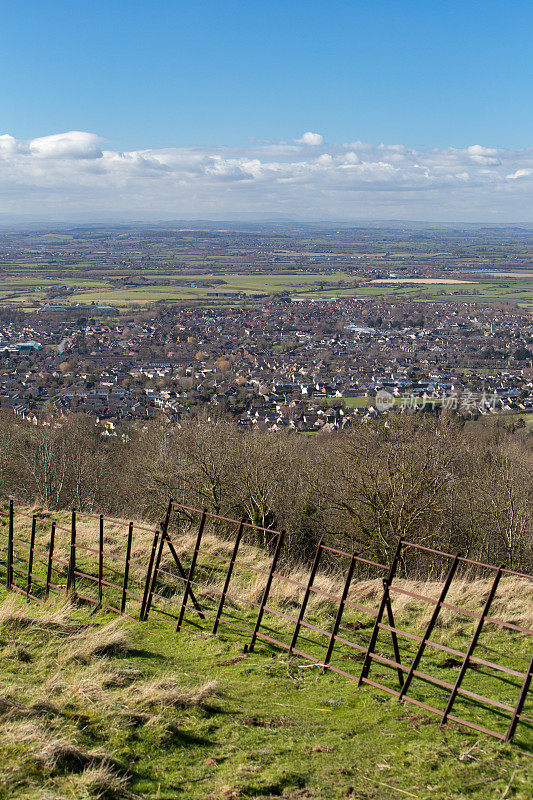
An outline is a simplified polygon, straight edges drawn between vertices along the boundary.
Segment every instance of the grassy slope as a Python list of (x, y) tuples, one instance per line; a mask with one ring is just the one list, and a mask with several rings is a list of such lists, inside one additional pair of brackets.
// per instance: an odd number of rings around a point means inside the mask
[[(176, 635), (173, 622), (161, 623), (153, 615), (146, 625), (125, 622), (100, 630), (116, 617), (78, 607), (42, 606), (12, 595), (0, 611), (0, 798), (74, 798), (134, 796), (168, 798), (284, 797), (333, 798), (492, 798), (505, 797), (526, 798), (533, 773), (533, 730), (522, 725), (513, 748), (454, 724), (440, 730), (438, 719), (369, 686), (357, 690), (355, 682), (334, 673), (323, 674), (308, 661), (293, 658), (261, 641), (252, 655), (242, 653), (249, 636), (222, 625), (216, 638), (194, 625), (195, 617), (188, 611), (186, 630)], [(479, 656), (523, 670), (528, 667), (530, 644), (525, 635), (489, 626), (481, 637)], [(531, 627), (531, 598), (523, 581), (504, 579), (492, 613), (520, 625)], [(471, 669), (463, 687), (511, 704), (517, 699), (519, 679), (494, 680), (486, 669)], [(196, 577), (214, 587), (223, 581), (220, 563), (207, 554), (228, 555), (232, 544), (206, 530)], [(473, 630), (473, 622), (444, 611), (432, 639), (464, 651)], [(421, 634), (431, 608), (398, 594), (393, 599), (397, 627)], [(487, 581), (458, 581), (450, 592), (450, 602), (480, 610), (488, 588)], [(421, 669), (452, 684), (459, 667), (441, 651), (428, 648)], [(372, 619), (347, 607), (340, 634), (365, 646)], [(153, 613), (176, 612), (169, 599), (180, 585), (170, 573), (173, 559), (165, 552), (159, 590), (168, 598), (154, 601)], [(275, 580), (269, 605), (294, 617), (301, 597), (291, 585)], [(257, 603), (265, 579), (238, 567), (230, 590)], [(504, 732), (507, 721), (462, 699), (453, 712)], [(307, 619), (330, 631), (335, 607), (315, 594), (310, 601)], [(349, 598), (374, 608), (379, 601), (380, 583), (375, 580), (354, 583)], [(415, 679), (410, 695), (441, 708), (449, 693)], [(331, 663), (357, 676), (361, 655), (339, 643)], [(225, 620), (251, 627), (254, 608), (227, 600)], [(297, 645), (321, 659), (326, 638), (303, 628)], [(106, 526), (106, 549), (120, 559), (124, 549), (124, 527)], [(290, 642), (291, 625), (275, 615), (266, 615), (264, 632)], [(137, 563), (146, 562), (152, 538), (148, 532), (136, 531), (132, 556)], [(318, 585), (337, 595), (341, 591), (340, 566), (318, 574)], [(189, 563), (194, 532), (173, 530), (172, 535), (185, 565)], [(251, 544), (242, 544), (238, 561), (266, 568), (269, 560)], [(184, 702), (184, 694), (217, 680), (220, 696)], [(393, 688), (396, 684), (395, 671), (375, 662), (370, 677)], [(95, 546), (95, 521), (79, 522), (79, 543)], [(15, 546), (18, 586), (23, 586), (27, 549)], [(440, 584), (405, 582), (410, 590), (436, 597)], [(64, 560), (68, 546), (68, 531), (57, 530), (56, 554)], [(17, 514), (15, 521), (16, 537), (26, 541), (30, 520)], [(49, 514), (37, 528), (37, 549), (44, 548), (50, 524)], [(94, 575), (93, 554), (80, 551), (78, 568)], [(402, 662), (410, 663), (417, 644), (401, 639)], [(394, 657), (389, 638), (381, 632), (378, 651), (388, 658)], [(130, 588), (142, 593), (142, 575), (135, 567), (130, 574)], [(219, 598), (213, 590), (201, 598), (212, 614)], [(106, 578), (121, 581), (112, 570), (121, 564), (107, 561)], [(78, 590), (94, 596), (94, 584), (78, 582)], [(305, 582), (306, 571), (290, 570), (291, 578)], [(116, 604), (119, 596), (106, 586), (106, 600)], [(135, 598), (129, 598), (127, 611), (138, 616)], [(68, 529), (68, 514), (57, 513), (56, 520)], [(34, 571), (43, 578), (45, 565), (37, 558)], [(0, 535), (3, 549), (6, 523), (2, 517)], [(533, 697), (524, 711), (533, 717)], [(118, 763), (105, 766), (105, 754)], [(30, 619), (16, 621), (19, 612)]]
[[(11, 601), (0, 610), (1, 664), (0, 798), (72, 798), (136, 796), (165, 798), (244, 798), (248, 797), (355, 798), (498, 798), (509, 787), (506, 797), (527, 798), (533, 763), (518, 750), (450, 726), (443, 733), (435, 721), (368, 688), (357, 691), (353, 683), (339, 676), (325, 675), (259, 647), (257, 654), (243, 656), (242, 643), (234, 638), (178, 635), (159, 623), (126, 626), (124, 635), (114, 622), (102, 631), (76, 630), (73, 625), (105, 625), (105, 615), (89, 617), (84, 610), (44, 610)], [(215, 679), (219, 688), (214, 694), (211, 680)], [(97, 652), (97, 642), (104, 643), (103, 652)]]

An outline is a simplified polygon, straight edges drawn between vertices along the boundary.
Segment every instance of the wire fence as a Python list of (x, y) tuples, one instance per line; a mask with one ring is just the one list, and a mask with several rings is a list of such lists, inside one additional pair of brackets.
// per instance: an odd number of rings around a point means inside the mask
[[(505, 741), (513, 740), (518, 729), (532, 733), (533, 711), (529, 692), (533, 675), (533, 658), (527, 655), (533, 631), (521, 623), (494, 617), (493, 610), (503, 578), (516, 577), (533, 589), (533, 576), (400, 540), (389, 564), (383, 564), (331, 545), (325, 535), (319, 540), (310, 570), (303, 576), (279, 565), (285, 533), (170, 501), (162, 524), (154, 528), (72, 510), (69, 525), (60, 525), (47, 514), (30, 514), (14, 508), (12, 500), (7, 511), (0, 511), (0, 544), (6, 587), (42, 604), (53, 590), (141, 623), (153, 618), (173, 625), (177, 631), (218, 634), (222, 628), (247, 638), (244, 649), (251, 653), (259, 642), (267, 649), (285, 651), (290, 658), (373, 687), (439, 717), (442, 725), (452, 722)], [(484, 576), (487, 590), (480, 608), (449, 602), (452, 588), (473, 569)], [(428, 574), (442, 574), (442, 582), (431, 581), (435, 595), (417, 590), (397, 575), (412, 556), (427, 561)], [(406, 602), (417, 608), (415, 626), (409, 618), (400, 628), (394, 619), (398, 609), (405, 615)], [(375, 589), (360, 596), (352, 586), (363, 579)], [(456, 671), (451, 682), (441, 678), (443, 666)], [(498, 648), (486, 633), (496, 631), (500, 635)], [(435, 660), (445, 654), (444, 664)], [(376, 579), (382, 590), (375, 592)], [(462, 636), (462, 646), (454, 646)]]

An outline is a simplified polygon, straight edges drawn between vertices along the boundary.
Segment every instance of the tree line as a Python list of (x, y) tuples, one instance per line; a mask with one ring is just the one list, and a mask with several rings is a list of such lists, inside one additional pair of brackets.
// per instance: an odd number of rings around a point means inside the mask
[(311, 559), (319, 537), (324, 532), (366, 557), (386, 564), (400, 537), (445, 551), (518, 570), (533, 571), (533, 436), (524, 428), (512, 430), (503, 417), (466, 421), (454, 415), (403, 415), (356, 426), (351, 432), (302, 435), (288, 432), (242, 431), (228, 419), (189, 418), (174, 424), (153, 421), (140, 428), (126, 424), (117, 429), (117, 436), (103, 437), (91, 417), (72, 413), (59, 424), (36, 426), (19, 421), (7, 412), (0, 414), (0, 490), (3, 498), (13, 497), (17, 504), (35, 504), (51, 510), (75, 508), (130, 519), (161, 520), (169, 497), (190, 506), (239, 519), (243, 517), (262, 527), (287, 530), (286, 558), (303, 564)]

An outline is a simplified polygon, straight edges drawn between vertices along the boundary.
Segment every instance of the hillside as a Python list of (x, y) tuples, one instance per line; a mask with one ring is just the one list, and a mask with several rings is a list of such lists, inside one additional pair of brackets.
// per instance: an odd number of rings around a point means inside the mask
[(243, 655), (241, 643), (233, 638), (186, 635), (176, 639), (163, 624), (133, 625), (58, 604), (41, 609), (7, 599), (0, 609), (2, 653), (0, 796), (6, 798), (199, 798), (396, 798), (464, 798), (528, 797), (532, 764), (520, 748), (496, 743), (452, 726), (441, 732), (436, 721), (368, 689), (356, 691), (352, 682), (330, 674), (321, 678), (317, 671), (260, 647), (256, 655)]
[[(255, 611), (246, 604), (258, 602), (270, 560), (267, 551), (245, 541), (239, 555), (240, 564), (256, 568), (254, 581), (244, 569), (235, 569), (231, 597), (227, 597), (227, 621), (213, 637), (209, 625), (188, 612), (181, 633), (176, 633), (171, 604), (177, 589), (171, 554), (165, 550), (158, 594), (147, 622), (138, 624), (140, 579), (132, 568), (126, 619), (83, 603), (69, 604), (61, 593), (52, 592), (46, 604), (3, 592), (0, 613), (0, 713), (2, 717), (0, 798), (211, 798), (397, 798), (527, 798), (533, 774), (531, 725), (520, 724), (512, 746), (451, 722), (442, 729), (438, 718), (369, 685), (362, 686), (340, 673), (321, 670), (322, 646), (317, 631), (331, 628), (336, 606), (327, 596), (311, 595), (307, 611), (308, 628), (301, 630), (299, 644), (317, 660), (292, 657), (266, 638), (259, 638), (253, 653), (245, 652), (251, 638), (241, 628), (253, 626)], [(516, 628), (533, 625), (530, 582), (517, 577), (503, 577), (491, 613), (517, 629), (486, 626), (478, 655), (524, 671), (530, 657), (528, 637)], [(262, 630), (288, 643), (302, 593), (293, 586), (305, 582), (308, 570), (280, 565), (293, 584), (275, 579), (268, 604), (274, 610)], [(355, 642), (367, 640), (373, 623), (353, 605), (374, 606), (379, 602), (382, 581), (368, 576), (351, 584), (341, 633)], [(211, 529), (204, 535), (199, 577), (210, 588), (197, 593), (204, 609), (218, 600), (216, 557), (231, 554), (232, 541)], [(515, 703), (520, 681), (508, 676), (496, 682), (486, 667), (476, 665), (468, 673), (468, 690)], [(460, 619), (445, 608), (432, 635), (435, 642), (465, 651), (476, 620)], [(396, 627), (416, 635), (424, 630), (430, 614), (426, 605), (403, 593), (393, 598)], [(490, 581), (463, 575), (451, 587), (448, 600), (476, 613), (483, 607)], [(455, 680), (459, 661), (438, 649), (425, 652), (424, 669), (446, 684)], [(461, 714), (492, 729), (505, 731), (505, 715), (461, 699)], [(363, 655), (338, 644), (331, 663), (357, 676)], [(325, 593), (336, 597), (342, 590), (342, 573), (331, 563), (318, 574), (318, 583)], [(106, 551), (117, 559), (123, 555), (125, 522), (106, 527)], [(438, 596), (441, 580), (423, 582), (399, 578), (398, 587), (412, 594)], [(133, 541), (132, 562), (139, 564), (150, 555), (151, 534), (140, 526)], [(172, 538), (185, 564), (191, 556), (195, 530), (175, 529)], [(87, 549), (98, 542), (98, 521), (79, 522), (78, 543)], [(69, 517), (64, 513), (40, 515), (35, 548), (42, 546), (52, 517), (65, 528)], [(447, 692), (419, 681), (413, 695), (438, 706)], [(394, 670), (375, 662), (370, 677), (393, 687)], [(401, 639), (402, 663), (410, 663), (417, 642)], [(56, 556), (64, 561), (69, 548), (58, 532)], [(89, 574), (93, 568), (90, 551), (77, 568)], [(18, 512), (14, 523), (20, 537), (28, 519)], [(380, 639), (380, 652), (391, 657), (390, 641)], [(116, 604), (116, 591), (107, 586), (105, 599)], [(35, 575), (43, 575), (44, 565), (36, 560)], [(21, 544), (15, 553), (22, 568)], [(524, 710), (531, 717), (530, 700)]]

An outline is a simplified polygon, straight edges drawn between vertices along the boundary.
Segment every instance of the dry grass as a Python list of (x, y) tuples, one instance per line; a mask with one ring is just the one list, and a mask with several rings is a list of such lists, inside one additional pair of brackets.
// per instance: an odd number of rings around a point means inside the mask
[(138, 709), (142, 711), (148, 711), (152, 709), (175, 708), (185, 709), (196, 707), (206, 707), (206, 701), (220, 695), (216, 681), (211, 681), (192, 690), (186, 690), (174, 679), (167, 677), (133, 684), (125, 696), (125, 700), (129, 708)]
[(31, 611), (26, 611), (21, 602), (21, 598), (16, 595), (10, 595), (0, 605), (0, 626), (25, 628), (29, 627), (52, 631), (60, 635), (70, 635), (78, 632), (85, 626), (68, 621), (71, 613), (71, 606), (64, 602), (58, 603), (50, 609), (50, 604), (45, 611), (32, 607)]
[(93, 756), (84, 752), (75, 744), (49, 730), (41, 721), (33, 720), (15, 721), (3, 727), (2, 734), (4, 746), (21, 747), (28, 750), (31, 757), (49, 769), (67, 769), (71, 771), (79, 771), (89, 764)]
[[(533, 625), (533, 582), (516, 577), (502, 578), (490, 610), (490, 615), (507, 622), (531, 629)], [(474, 613), (480, 613), (489, 593), (492, 581), (481, 579), (473, 580), (457, 579), (452, 583), (445, 602), (463, 608)], [(428, 620), (434, 608), (434, 604), (419, 600), (400, 593), (391, 592), (393, 607), (398, 614), (416, 614), (422, 624)], [(366, 581), (354, 584), (349, 595), (350, 599), (376, 609), (382, 592), (381, 581)], [(418, 581), (398, 579), (393, 582), (398, 588), (436, 600), (441, 592), (442, 581)], [(439, 617), (439, 626), (446, 626), (470, 619), (466, 616), (462, 617), (456, 612), (450, 609), (442, 608)]]
[(104, 800), (119, 800), (119, 798), (127, 798), (132, 796), (128, 791), (128, 785), (129, 781), (127, 775), (121, 775), (117, 772), (105, 762), (97, 766), (91, 766), (86, 768), (76, 781), (77, 789), (86, 793), (89, 797)]
[[(111, 800), (133, 796), (126, 790), (131, 778), (126, 769), (110, 755), (97, 750), (86, 751), (75, 743), (47, 728), (41, 721), (31, 720), (23, 720), (4, 725), (1, 732), (2, 747), (25, 752), (27, 761), (34, 765), (39, 765), (52, 776), (66, 774), (73, 788), (77, 790), (75, 796), (84, 796)], [(58, 798), (58, 794), (54, 793), (51, 797)], [(69, 790), (66, 796), (73, 796)]]
[(124, 654), (128, 652), (131, 642), (129, 632), (122, 619), (118, 618), (103, 627), (84, 628), (75, 635), (69, 646), (67, 653), (68, 658), (87, 663), (96, 657), (111, 655)]
[(92, 705), (98, 704), (105, 705), (115, 702), (108, 692), (113, 689), (122, 688), (131, 684), (140, 673), (133, 670), (123, 670), (110, 663), (105, 659), (97, 659), (89, 664), (83, 664), (83, 669), (67, 670), (62, 666), (45, 681), (42, 688), (46, 698), (53, 698), (60, 710), (74, 702)]
[[(533, 628), (533, 582), (515, 577), (504, 577), (501, 582), (491, 610), (491, 615), (527, 628)], [(260, 601), (264, 587), (266, 576), (246, 569), (247, 565), (268, 572), (271, 558), (265, 551), (259, 549), (245, 537), (241, 545), (230, 592), (253, 602)], [(227, 530), (221, 529), (222, 536), (217, 535), (216, 529), (209, 525), (204, 532), (199, 564), (204, 566), (207, 587), (220, 588), (222, 583), (221, 571), (227, 566), (218, 559), (209, 559), (209, 554), (226, 558), (230, 556), (233, 546), (231, 538), (222, 538)], [(489, 590), (490, 580), (457, 578), (452, 584), (447, 601), (477, 613), (482, 606)], [(376, 609), (382, 587), (381, 578), (353, 582), (348, 599)], [(272, 584), (271, 599), (281, 606), (292, 607), (299, 605), (303, 595), (303, 588), (276, 578)], [(398, 614), (420, 615), (422, 622), (429, 618), (432, 611), (431, 605), (397, 593), (392, 593), (393, 607)], [(127, 524), (105, 523), (105, 550), (119, 558), (124, 555), (127, 530)], [(189, 563), (196, 536), (196, 530), (171, 530), (172, 541), (185, 566)], [(443, 582), (438, 580), (424, 581), (396, 579), (395, 585), (406, 590), (434, 598), (438, 597)], [(150, 532), (134, 528), (132, 560), (139, 563), (147, 563), (153, 538)], [(337, 597), (342, 593), (344, 575), (330, 570), (319, 571), (314, 585)], [(94, 548), (98, 540), (98, 521), (79, 516), (78, 521), (78, 541)], [(313, 592), (309, 600), (309, 612), (332, 609), (336, 602)], [(180, 596), (182, 585), (165, 574), (160, 574), (160, 586), (165, 586), (170, 596), (173, 588)], [(170, 551), (165, 547), (160, 568), (175, 574), (176, 566)], [(291, 579), (306, 585), (309, 573), (308, 569), (294, 567), (289, 572)], [(456, 613), (443, 608), (438, 624), (445, 627), (457, 619)], [(14, 624), (24, 625), (25, 616), (19, 612), (18, 619), (13, 620)], [(211, 598), (216, 601), (219, 596), (216, 591), (211, 591)], [(130, 579), (135, 580), (135, 569), (131, 568)], [(211, 565), (213, 569), (210, 574), (206, 565)], [(145, 577), (139, 570), (139, 581)], [(228, 604), (236, 604), (229, 597)], [(53, 625), (52, 619), (47, 623)]]

